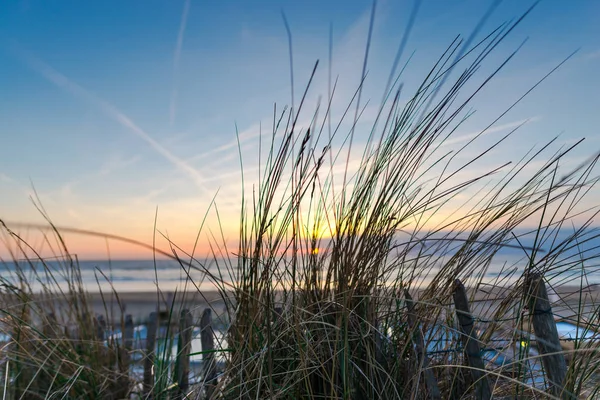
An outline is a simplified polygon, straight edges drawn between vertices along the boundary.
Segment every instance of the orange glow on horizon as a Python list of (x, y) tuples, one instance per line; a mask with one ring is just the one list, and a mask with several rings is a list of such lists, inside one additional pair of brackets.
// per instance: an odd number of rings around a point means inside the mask
[[(166, 259), (174, 256), (174, 252), (184, 260), (193, 252), (195, 258), (200, 259), (212, 256), (211, 247), (206, 239), (200, 238), (197, 244), (194, 243), (196, 235), (183, 235), (179, 232), (171, 237), (172, 244), (166, 239), (157, 233), (155, 239), (155, 252), (153, 248), (153, 242), (152, 231), (143, 235), (117, 235), (110, 232), (104, 233), (120, 237), (124, 240), (113, 237), (102, 237), (100, 233), (93, 235), (82, 233), (61, 231), (61, 236), (64, 241), (68, 253), (80, 260), (105, 260), (109, 259), (120, 260), (151, 259), (155, 257), (159, 259)], [(30, 229), (26, 232), (14, 231), (23, 241), (5, 235), (0, 242), (0, 258), (6, 261), (15, 259), (60, 258), (66, 256), (61, 242), (53, 232)]]

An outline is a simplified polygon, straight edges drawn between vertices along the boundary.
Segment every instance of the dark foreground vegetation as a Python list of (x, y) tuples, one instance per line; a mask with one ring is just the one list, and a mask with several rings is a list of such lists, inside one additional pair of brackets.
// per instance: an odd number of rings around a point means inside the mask
[[(62, 263), (62, 271), (46, 269), (12, 224), (2, 223), (3, 236), (17, 266), (14, 276), (2, 278), (1, 331), (9, 336), (0, 349), (3, 398), (150, 398), (323, 399), (596, 398), (598, 394), (597, 304), (586, 278), (599, 256), (589, 244), (599, 235), (591, 226), (595, 211), (580, 208), (581, 201), (596, 183), (596, 155), (572, 169), (559, 168), (562, 160), (580, 144), (557, 148), (554, 141), (524, 153), (520, 159), (482, 169), (480, 162), (510, 141), (519, 144), (517, 131), (492, 140), (484, 150), (471, 151), (475, 138), (451, 153), (444, 145), (468, 118), (472, 100), (506, 64), (481, 77), (485, 59), (521, 20), (501, 25), (479, 41), (454, 38), (411, 96), (401, 91), (402, 72), (392, 71), (379, 114), (366, 140), (359, 140), (355, 126), (362, 112), (361, 85), (348, 103), (342, 121), (331, 122), (330, 106), (337, 86), (332, 81), (329, 96), (308, 119), (303, 109), (305, 97), (295, 106), (274, 111), (273, 126), (257, 184), (251, 193), (243, 192), (238, 247), (231, 250), (217, 231), (211, 231), (217, 274), (173, 243), (170, 251), (152, 250), (179, 262), (183, 271), (204, 271), (222, 297), (226, 312), (221, 315), (225, 339), (201, 351), (204, 360), (223, 360), (216, 372), (206, 362), (182, 388), (182, 361), (175, 362), (159, 350), (143, 352), (152, 384), (142, 385), (143, 378), (131, 373), (131, 343), (98, 335), (98, 318), (89, 308), (89, 298), (79, 274), (77, 261), (61, 238), (61, 229), (51, 226), (48, 235)], [(507, 246), (522, 252), (522, 263), (507, 266), (491, 280), (485, 272)], [(573, 311), (562, 316), (579, 331), (571, 340), (558, 341), (555, 317), (558, 309)], [(156, 296), (168, 318), (186, 326), (200, 325), (160, 297)], [(571, 299), (546, 297), (552, 286), (574, 287)], [(126, 332), (126, 315), (117, 315), (110, 323)], [(182, 344), (177, 360), (184, 360), (192, 351)], [(33, 282), (44, 282), (42, 293), (33, 294)], [(180, 338), (176, 327), (164, 334), (172, 340)], [(356, 169), (348, 162), (350, 156), (361, 161)], [(75, 333), (63, 328), (69, 324), (76, 326)], [(304, 94), (318, 69), (316, 64)], [(351, 126), (344, 137), (340, 127)], [(53, 309), (59, 297), (60, 309)]]

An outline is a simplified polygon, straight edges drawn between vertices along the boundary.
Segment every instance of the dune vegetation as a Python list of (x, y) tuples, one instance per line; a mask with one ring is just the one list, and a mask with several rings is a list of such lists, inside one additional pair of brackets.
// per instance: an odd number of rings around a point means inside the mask
[[(132, 352), (128, 344), (113, 337), (98, 339), (98, 317), (92, 312), (77, 260), (61, 237), (65, 230), (54, 226), (40, 205), (40, 210), (49, 223), (45, 235), (61, 268), (51, 268), (15, 226), (2, 221), (3, 242), (12, 250), (11, 275), (0, 279), (0, 329), (5, 337), (0, 351), (3, 399), (63, 398), (110, 399), (124, 398), (323, 399), (597, 398), (599, 389), (597, 338), (598, 304), (586, 276), (597, 264), (595, 210), (579, 206), (596, 183), (597, 152), (576, 167), (564, 168), (561, 162), (583, 143), (559, 145), (556, 137), (514, 159), (515, 154), (502, 153), (506, 142), (518, 147), (523, 126), (488, 141), (485, 149), (473, 145), (486, 131), (452, 148), (447, 146), (470, 116), (478, 95), (518, 53), (517, 49), (498, 64), (489, 66), (489, 57), (525, 16), (499, 26), (477, 41), (473, 36), (451, 38), (447, 48), (411, 94), (403, 91), (403, 66), (393, 68), (378, 115), (369, 132), (358, 132), (357, 124), (363, 111), (362, 84), (357, 87), (340, 120), (333, 121), (330, 110), (337, 84), (331, 80), (327, 99), (309, 111), (304, 102), (321, 64), (316, 63), (298, 104), (274, 109), (270, 137), (260, 146), (266, 153), (253, 192), (242, 191), (238, 246), (231, 248), (217, 227), (209, 232), (213, 269), (173, 242), (169, 250), (146, 244), (158, 256), (176, 261), (184, 271), (203, 272), (225, 303), (225, 313), (215, 310), (224, 336), (215, 349), (222, 361), (215, 378), (205, 366), (183, 391), (179, 386), (177, 364), (158, 350), (154, 359), (152, 388), (144, 390), (128, 361)], [(543, 345), (532, 330), (539, 282), (561, 294), (550, 298), (552, 307), (544, 312), (570, 311), (562, 319), (585, 333), (565, 342), (559, 352), (567, 366), (563, 383), (550, 382), (543, 361)], [(517, 265), (508, 264), (492, 276), (487, 272), (507, 248), (523, 256)], [(517, 100), (509, 109), (499, 110), (489, 129), (561, 65), (515, 94)], [(467, 292), (471, 315), (456, 313), (462, 286)], [(503, 154), (506, 162), (484, 168), (480, 165), (490, 154)], [(184, 305), (166, 304), (171, 319), (178, 319)], [(120, 312), (115, 326), (125, 331), (126, 317)], [(465, 332), (464, 316), (472, 317), (470, 338)], [(243, 162), (254, 155), (240, 154), (242, 175), (245, 180)], [(180, 335), (174, 330), (165, 333), (174, 343)], [(190, 277), (185, 283), (191, 291), (196, 283)], [(476, 341), (479, 354), (467, 352)], [(357, 163), (350, 163), (351, 155), (360, 154)], [(560, 287), (574, 288), (568, 297)], [(473, 367), (473, 360), (481, 361), (483, 368)], [(218, 200), (210, 210), (218, 214)], [(158, 292), (157, 302), (166, 302)]]

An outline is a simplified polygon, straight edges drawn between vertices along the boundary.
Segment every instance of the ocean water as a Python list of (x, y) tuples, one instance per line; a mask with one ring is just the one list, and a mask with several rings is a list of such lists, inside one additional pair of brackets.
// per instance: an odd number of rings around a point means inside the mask
[[(225, 263), (205, 263), (202, 270), (186, 270), (177, 262), (170, 260), (102, 260), (92, 261), (79, 261), (79, 271), (85, 287), (92, 292), (105, 291), (113, 287), (120, 292), (155, 292), (158, 285), (162, 291), (187, 290), (215, 290), (215, 280), (228, 284), (235, 280), (235, 272), (224, 267)], [(23, 276), (36, 292), (45, 284), (64, 286), (73, 273), (62, 263), (55, 261), (48, 261), (44, 264), (40, 262), (27, 263), (21, 262), (18, 267), (15, 263), (0, 263), (0, 280), (5, 284), (16, 284)], [(600, 284), (600, 267), (594, 259), (578, 262), (576, 258), (566, 256), (562, 259), (556, 260), (545, 277), (555, 284), (579, 285), (583, 273), (587, 284)], [(528, 263), (527, 259), (521, 254), (499, 254), (487, 265), (474, 267), (483, 274), (483, 281), (490, 284), (507, 285), (514, 283), (522, 274)], [(406, 264), (395, 272), (408, 276), (415, 269), (419, 270), (419, 284), (426, 285), (439, 271), (439, 265), (432, 265), (425, 274), (419, 266), (419, 260)]]
[[(504, 245), (495, 252), (491, 260), (480, 259), (469, 261), (468, 269), (475, 272), (470, 276), (474, 279), (482, 278), (487, 283), (506, 286), (514, 283), (528, 266), (533, 247), (539, 248), (535, 253), (535, 262), (545, 273), (545, 278), (556, 285), (579, 285), (584, 274), (586, 284), (600, 284), (600, 227), (588, 227), (579, 233), (577, 240), (573, 240), (574, 229), (549, 230), (538, 237), (536, 231), (515, 231), (505, 237)], [(213, 290), (216, 280), (227, 285), (236, 279), (236, 258), (233, 254), (229, 260), (210, 258), (193, 263), (196, 268), (187, 270), (174, 260), (83, 260), (78, 263), (81, 279), (88, 290), (93, 292), (104, 291), (112, 287), (121, 292), (155, 292), (158, 285), (162, 291), (169, 291), (187, 289)], [(426, 285), (440, 269), (470, 238), (464, 234), (453, 235), (451, 240), (444, 233), (421, 235), (424, 239), (417, 240), (415, 236), (400, 231), (395, 239), (395, 251), (409, 254), (413, 259), (394, 264), (394, 252), (387, 261), (391, 265), (401, 265), (393, 268), (387, 279), (394, 280), (396, 273), (408, 277), (416, 271), (419, 284)], [(48, 260), (44, 262), (0, 261), (0, 283), (15, 285), (19, 280), (18, 270), (36, 291), (54, 279), (62, 285), (73, 275), (62, 261)], [(327, 241), (323, 238), (320, 256), (324, 256), (327, 263)], [(474, 247), (485, 241), (493, 232), (480, 236)]]
[[(193, 269), (186, 269), (174, 260), (91, 260), (79, 261), (78, 266), (82, 281), (88, 290), (94, 292), (112, 287), (121, 292), (155, 292), (158, 285), (162, 291), (189, 289), (211, 290), (215, 288), (215, 282), (223, 282), (227, 285), (236, 279), (235, 257), (231, 256), (231, 260), (215, 259), (198, 260)], [(589, 228), (575, 241), (568, 238), (574, 232), (563, 230), (540, 243), (541, 250), (535, 254), (535, 261), (545, 272), (546, 279), (555, 284), (579, 285), (583, 274), (587, 284), (600, 284), (600, 228)], [(388, 263), (400, 267), (393, 267), (388, 279), (394, 279), (396, 274), (409, 276), (416, 272), (420, 284), (425, 285), (464, 243), (466, 238), (454, 239), (456, 243), (441, 240), (432, 236), (416, 245), (414, 239), (400, 235), (397, 239), (399, 252), (410, 248), (409, 255), (413, 257), (412, 261), (405, 259), (402, 264), (395, 262), (393, 255), (388, 259)], [(507, 286), (515, 282), (522, 274), (529, 263), (528, 258), (536, 239), (535, 232), (521, 232), (516, 239), (499, 249), (490, 260), (479, 259), (470, 261), (469, 269), (476, 271), (471, 276), (479, 275), (487, 283)], [(54, 279), (62, 286), (73, 274), (65, 264), (54, 259), (44, 262), (0, 262), (0, 280), (5, 284), (16, 284), (22, 276), (37, 290)], [(325, 250), (318, 255), (327, 255)], [(550, 250), (560, 248), (560, 252)]]
[[(186, 287), (191, 290), (211, 290), (215, 288), (214, 279), (209, 278), (211, 273), (219, 277), (219, 268), (214, 264), (207, 264), (206, 271), (193, 270), (184, 270), (180, 264), (171, 260), (98, 260), (86, 260), (77, 262), (78, 272), (85, 287), (91, 292), (105, 291), (113, 287), (119, 292), (155, 292), (158, 285), (162, 291), (182, 290)], [(64, 287), (66, 282), (74, 276), (65, 262), (52, 261), (28, 263), (22, 262), (18, 266), (14, 263), (8, 263), (0, 264), (0, 279), (14, 284), (18, 282), (20, 277), (17, 271), (26, 279), (35, 291), (40, 290), (44, 285), (59, 286)], [(231, 281), (230, 276), (224, 276), (222, 281)]]

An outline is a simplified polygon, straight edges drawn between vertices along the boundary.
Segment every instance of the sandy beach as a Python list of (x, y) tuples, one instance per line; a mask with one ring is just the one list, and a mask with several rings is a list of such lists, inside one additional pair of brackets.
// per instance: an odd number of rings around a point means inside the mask
[[(158, 311), (166, 315), (171, 308), (177, 316), (181, 310), (186, 309), (190, 310), (194, 319), (198, 322), (204, 310), (210, 307), (213, 313), (213, 318), (217, 318), (225, 312), (225, 303), (218, 291), (193, 292), (164, 292), (158, 296), (156, 292), (127, 292), (115, 294), (94, 292), (87, 295), (90, 312), (96, 315), (101, 315), (115, 326), (119, 324), (122, 316), (131, 315), (135, 324), (143, 323), (148, 320), (150, 313)], [(69, 313), (72, 306), (68, 306), (68, 301), (61, 293), (55, 296), (35, 294), (26, 300), (30, 303), (37, 303), (42, 307), (55, 314), (58, 320), (66, 324), (71, 323)], [(23, 300), (4, 294), (1, 298), (2, 310), (4, 314), (18, 315), (22, 308)], [(33, 320), (40, 316), (32, 315)], [(81, 301), (79, 296), (77, 301)]]
[(118, 296), (108, 294), (92, 293), (89, 295), (91, 302), (91, 308), (95, 314), (104, 314), (113, 315), (119, 319), (119, 310), (123, 307), (124, 314), (131, 314), (135, 321), (142, 321), (148, 318), (150, 313), (156, 311), (169, 311), (172, 305), (174, 312), (184, 309), (191, 310), (194, 319), (199, 319), (203, 313), (204, 309), (209, 307), (213, 310), (213, 315), (221, 315), (225, 310), (225, 303), (221, 295), (217, 291), (191, 292), (182, 293), (166, 292), (159, 295), (155, 292), (137, 292), (119, 293)]
[[(135, 323), (144, 323), (152, 312), (158, 311), (164, 314), (168, 312), (172, 303), (173, 310), (177, 314), (183, 309), (189, 309), (192, 313), (194, 320), (199, 321), (204, 310), (210, 307), (213, 313), (213, 318), (217, 318), (226, 312), (225, 303), (220, 293), (216, 291), (190, 291), (186, 292), (164, 292), (159, 295), (155, 292), (127, 292), (115, 294), (94, 292), (87, 295), (91, 312), (95, 315), (103, 315), (106, 320), (118, 324), (121, 319), (121, 315), (131, 315)], [(579, 312), (584, 316), (591, 317), (600, 299), (600, 287), (596, 285), (590, 285), (582, 290), (578, 287), (572, 286), (563, 286), (549, 292), (554, 314), (556, 319), (576, 319)], [(481, 289), (475, 293), (471, 289), (467, 289), (472, 300), (470, 304), (472, 315), (490, 317), (508, 294), (508, 289), (496, 288), (490, 289)], [(56, 295), (53, 302), (48, 295), (35, 295), (29, 301), (47, 304), (57, 314), (63, 314), (62, 321), (67, 322), (68, 316), (64, 313), (67, 308), (64, 296)], [(5, 312), (18, 312), (21, 302), (14, 298), (10, 299), (4, 294), (3, 301)], [(421, 290), (415, 290), (412, 297), (417, 301), (421, 296)], [(453, 308), (453, 304), (439, 304), (450, 312)]]

